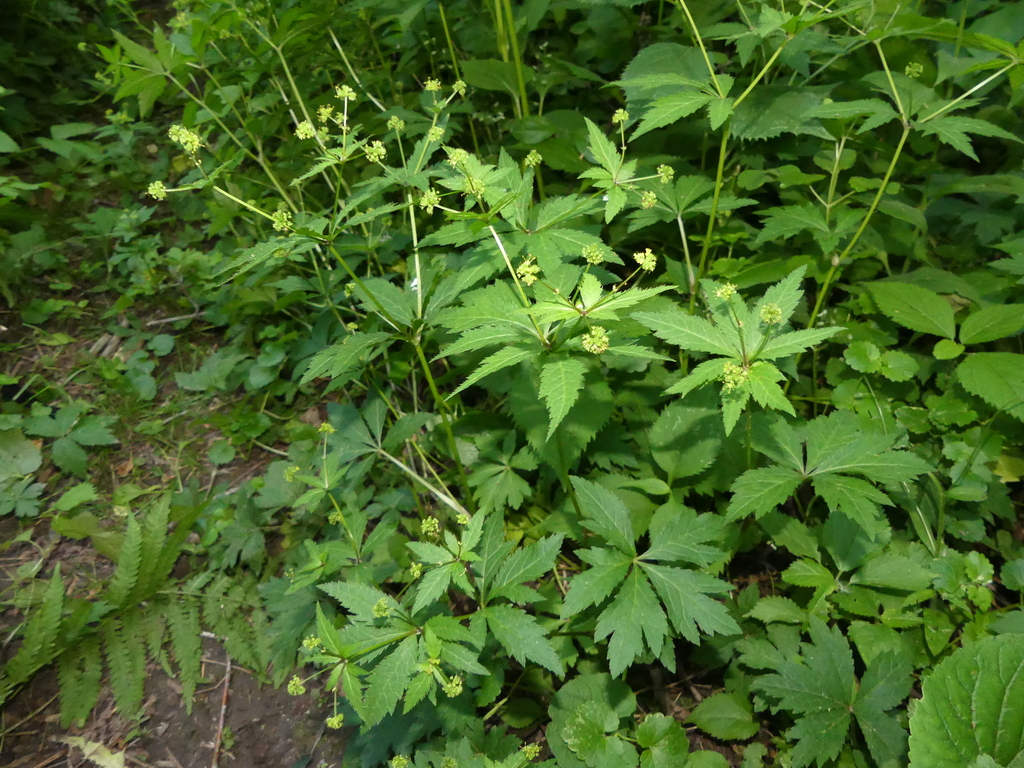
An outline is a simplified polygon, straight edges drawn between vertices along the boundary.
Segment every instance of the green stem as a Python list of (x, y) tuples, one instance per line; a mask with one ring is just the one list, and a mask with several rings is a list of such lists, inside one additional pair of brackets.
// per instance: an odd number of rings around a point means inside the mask
[(447, 413), (449, 407), (440, 393), (421, 345), (418, 339), (413, 339), (413, 344), (429, 387), (436, 404), (446, 435), (450, 451), (457, 470), (460, 485), (467, 505), (473, 510), (473, 502), (472, 495), (466, 474), (460, 457), (452, 428)]
[[(730, 127), (727, 122), (721, 137), (715, 183), (708, 225), (701, 251), (697, 272), (697, 280), (704, 276), (709, 252), (716, 224), (718, 209), (723, 183), (725, 162), (728, 149), (728, 141), (730, 134)], [(696, 294), (691, 292), (690, 307), (692, 312)]]
[(720, 98), (724, 98), (725, 94), (719, 83), (716, 72), (698, 29), (687, 5), (686, 0), (678, 0), (680, 7), (684, 13), (690, 26), (693, 35), (701, 51), (712, 82), (716, 92)]

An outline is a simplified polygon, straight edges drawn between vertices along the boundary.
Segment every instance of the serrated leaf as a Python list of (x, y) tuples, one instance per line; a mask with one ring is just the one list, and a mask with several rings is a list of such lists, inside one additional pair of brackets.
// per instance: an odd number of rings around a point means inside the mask
[(539, 393), (546, 405), (549, 415), (548, 440), (553, 435), (555, 430), (578, 398), (587, 366), (577, 358), (570, 357), (548, 361), (541, 370)]
[(508, 605), (488, 606), (481, 612), (495, 638), (511, 656), (521, 663), (528, 661), (534, 661), (560, 676), (564, 676), (564, 669), (549, 639), (534, 617), (517, 608)]
[(1006, 634), (979, 640), (959, 649), (937, 665), (924, 681), (922, 696), (910, 720), (910, 759), (912, 764), (934, 768), (960, 768), (981, 755), (988, 755), (1000, 766), (1019, 766), (1024, 763), (1024, 643), (1020, 642), (1020, 635)]
[(449, 397), (453, 396), (485, 377), (496, 372), (529, 359), (537, 353), (532, 350), (516, 347), (507, 347), (494, 353), (485, 359), (474, 371)]
[(676, 309), (657, 312), (636, 312), (631, 316), (643, 325), (651, 329), (659, 338), (688, 350), (712, 353), (728, 356), (738, 356), (742, 353), (736, 342), (722, 329), (705, 319), (690, 315), (681, 310)]
[(827, 339), (845, 329), (839, 325), (826, 328), (816, 329), (805, 329), (781, 334), (768, 341), (758, 355), (758, 359), (773, 360), (798, 353)]
[(934, 292), (914, 284), (890, 282), (874, 282), (867, 287), (881, 312), (898, 324), (915, 331), (937, 335), (949, 339), (955, 338), (955, 326), (953, 310), (947, 301)]
[[(380, 332), (368, 333), (356, 332), (346, 338), (341, 342), (322, 349), (314, 355), (300, 380), (300, 384), (306, 384), (314, 379), (326, 376), (335, 380), (353, 371), (365, 354), (376, 346), (384, 343), (391, 338), (391, 334)], [(377, 352), (370, 352), (370, 360)]]
[(552, 569), (564, 539), (561, 533), (552, 536), (548, 536), (535, 543), (517, 550), (505, 561), (495, 577), (491, 587), (492, 591), (497, 591), (509, 585), (518, 585), (537, 580)]
[(409, 680), (416, 673), (416, 653), (419, 641), (419, 637), (413, 636), (404, 639), (382, 660), (378, 663), (369, 676), (365, 702), (364, 719), (364, 726), (369, 727), (376, 724), (388, 714), (392, 712), (404, 693)]
[(961, 325), (959, 337), (962, 344), (975, 344), (988, 342), (1016, 334), (1024, 328), (1024, 304), (1009, 304), (986, 307), (969, 316)]
[(989, 122), (976, 118), (947, 115), (923, 122), (918, 122), (915, 127), (926, 135), (935, 135), (940, 141), (953, 147), (974, 160), (979, 161), (968, 134), (975, 134), (990, 137), (1001, 138), (1019, 142), (1019, 138), (1013, 134)]
[(603, 537), (611, 544), (621, 551), (632, 555), (636, 554), (634, 533), (628, 510), (620, 499), (613, 492), (594, 482), (578, 477), (571, 477), (570, 479), (585, 517), (584, 526)]
[(562, 618), (570, 618), (578, 614), (591, 605), (599, 605), (612, 594), (615, 589), (624, 579), (629, 571), (632, 559), (628, 554), (609, 549), (593, 549), (576, 552), (590, 564), (589, 568), (572, 578), (561, 612)]
[(792, 496), (804, 479), (801, 474), (789, 468), (776, 466), (753, 469), (745, 472), (736, 479), (730, 489), (733, 495), (726, 513), (727, 520), (734, 521), (751, 514), (759, 517), (773, 510)]
[(1019, 419), (1024, 420), (1024, 355), (1012, 353), (995, 352), (970, 354), (956, 369), (956, 377), (968, 392), (980, 398), (997, 409), (1005, 409), (1009, 413)]
[(497, 344), (509, 344), (521, 338), (521, 331), (516, 326), (506, 326), (489, 325), (472, 329), (466, 332), (457, 340), (444, 348), (445, 349), (434, 358), (437, 359), (480, 349)]
[(649, 582), (641, 572), (635, 569), (627, 578), (611, 603), (601, 614), (595, 627), (595, 640), (601, 640), (610, 636), (608, 651), (609, 670), (613, 676), (618, 676), (644, 653), (644, 640), (655, 656), (659, 655), (668, 631), (668, 622)]
[(825, 474), (814, 477), (813, 484), (815, 491), (824, 499), (830, 510), (841, 512), (859, 524), (865, 531), (872, 532), (877, 531), (885, 523), (878, 505), (888, 505), (892, 503), (886, 495), (864, 480), (837, 474)]
[(639, 126), (633, 133), (630, 140), (634, 140), (650, 131), (670, 125), (694, 113), (711, 101), (712, 97), (700, 91), (694, 90), (689, 90), (657, 98), (645, 114)]
[(622, 159), (614, 144), (610, 141), (595, 123), (588, 118), (585, 118), (589, 141), (588, 148), (600, 165), (610, 174), (614, 176), (619, 169)]
[(707, 635), (722, 634), (726, 635), (739, 634), (741, 630), (724, 605), (708, 595), (725, 595), (733, 588), (728, 583), (705, 574), (680, 568), (641, 563), (641, 567), (648, 577), (665, 605), (668, 615), (677, 631), (692, 643), (699, 643), (700, 631)]

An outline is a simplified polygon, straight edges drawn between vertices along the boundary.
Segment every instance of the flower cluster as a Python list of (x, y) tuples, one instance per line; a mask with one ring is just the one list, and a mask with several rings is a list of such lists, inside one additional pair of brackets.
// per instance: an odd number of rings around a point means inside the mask
[(372, 611), (374, 618), (380, 619), (389, 617), (391, 613), (391, 610), (389, 605), (387, 599), (382, 597), (373, 606)]
[(657, 202), (657, 196), (655, 192), (648, 190), (641, 193), (641, 207), (646, 210), (653, 208)]
[(447, 697), (452, 698), (459, 696), (463, 690), (463, 680), (461, 676), (456, 675), (452, 677), (442, 685), (442, 689)]
[(334, 730), (340, 729), (344, 723), (344, 715), (339, 713), (331, 717), (327, 718), (326, 723), (327, 727)]
[(523, 162), (527, 168), (534, 168), (539, 166), (543, 160), (542, 156), (536, 149), (532, 149), (527, 155)]
[(674, 169), (667, 165), (662, 164), (658, 166), (657, 171), (661, 183), (666, 184), (671, 183), (674, 177), (675, 173)]
[(585, 350), (593, 354), (600, 354), (608, 350), (610, 344), (610, 340), (606, 330), (603, 327), (595, 326), (589, 331), (582, 336), (582, 345)]
[(532, 255), (528, 255), (519, 266), (516, 271), (519, 278), (526, 286), (532, 286), (538, 279), (541, 271), (540, 267), (536, 264), (535, 259)]
[(310, 121), (302, 121), (296, 126), (295, 133), (296, 137), (302, 140), (312, 139), (316, 134), (316, 130)]
[(783, 318), (781, 309), (776, 303), (768, 303), (761, 309), (760, 316), (761, 321), (769, 325), (775, 325), (781, 323)]
[(282, 206), (277, 209), (271, 216), (271, 220), (272, 226), (275, 231), (285, 232), (291, 230), (293, 226), (293, 220), (291, 212)]
[(168, 135), (172, 142), (182, 147), (186, 153), (194, 156), (203, 144), (203, 142), (199, 134), (184, 127), (176, 124), (171, 126), (168, 131)]
[(421, 522), (421, 529), (423, 534), (431, 538), (435, 538), (439, 535), (440, 529), (440, 525), (437, 519), (432, 517), (428, 517)]
[(629, 113), (624, 109), (619, 108), (615, 111), (612, 117), (612, 124), (618, 125), (627, 122), (629, 119)]
[(343, 101), (354, 101), (356, 98), (356, 93), (349, 85), (345, 85), (335, 87), (335, 97)]
[(167, 189), (162, 181), (155, 181), (150, 183), (147, 189), (147, 195), (148, 195), (159, 201), (165, 200), (167, 196)]
[(375, 163), (380, 163), (386, 158), (386, 149), (381, 141), (373, 141), (363, 150), (368, 160)]
[(428, 214), (432, 214), (435, 207), (440, 204), (440, 196), (438, 192), (432, 188), (431, 188), (422, 194), (419, 201), (419, 206)]
[(295, 674), (289, 681), (287, 687), (287, 691), (290, 695), (297, 696), (306, 693), (306, 687), (301, 679)]
[(729, 300), (737, 293), (737, 286), (727, 282), (726, 284), (714, 290), (714, 296), (720, 300)]
[(587, 263), (594, 266), (599, 265), (605, 261), (605, 257), (604, 252), (601, 246), (594, 243), (583, 246), (582, 254)]
[(745, 383), (749, 378), (749, 371), (746, 367), (728, 361), (724, 366), (722, 376), (723, 388), (726, 392), (730, 392)]
[(633, 257), (641, 269), (646, 272), (651, 272), (655, 269), (657, 259), (650, 248), (646, 248), (643, 252), (634, 252)]

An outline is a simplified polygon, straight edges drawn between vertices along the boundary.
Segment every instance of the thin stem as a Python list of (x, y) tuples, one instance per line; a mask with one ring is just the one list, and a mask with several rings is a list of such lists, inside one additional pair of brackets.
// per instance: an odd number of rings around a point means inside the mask
[[(720, 143), (719, 154), (715, 183), (708, 225), (701, 251), (697, 272), (697, 280), (704, 276), (708, 256), (716, 224), (718, 209), (723, 183), (725, 162), (728, 149), (728, 141), (730, 134), (730, 127), (728, 122), (723, 131)], [(695, 293), (691, 293), (691, 311), (694, 300)]]
[(694, 37), (701, 51), (712, 82), (717, 93), (720, 98), (724, 98), (725, 94), (719, 83), (716, 72), (698, 29), (687, 5), (686, 0), (678, 0), (680, 7), (683, 11), (687, 19)]

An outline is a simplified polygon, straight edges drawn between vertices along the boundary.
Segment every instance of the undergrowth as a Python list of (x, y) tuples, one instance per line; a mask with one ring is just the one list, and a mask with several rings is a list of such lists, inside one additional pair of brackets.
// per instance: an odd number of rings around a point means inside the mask
[[(368, 766), (590, 766), (1017, 766), (1024, 757), (1020, 490), (1024, 404), (1020, 110), (1024, 84), (1024, 4), (644, 2), (330, 3), (285, 3), (178, 2), (168, 25), (132, 29), (94, 47), (105, 67), (96, 77), (122, 109), (106, 129), (51, 128), (74, 177), (116, 161), (130, 180), (118, 205), (88, 206), (68, 242), (96, 238), (107, 251), (72, 264), (43, 259), (56, 224), (3, 219), (18, 267), (4, 292), (24, 327), (77, 318), (90, 303), (49, 297), (40, 283), (85, 276), (106, 293), (130, 348), (102, 371), (139, 409), (191, 393), (235, 400), (206, 459), (221, 466), (256, 444), (276, 455), (261, 477), (215, 495), (194, 485), (125, 512), (124, 536), (111, 544), (95, 516), (118, 491), (94, 486), (92, 451), (117, 444), (116, 419), (9, 375), (0, 432), (0, 510), (107, 545), (118, 569), (88, 601), (65, 595), (62, 567), (36, 579), (17, 653), (4, 665), (2, 701), (45, 665), (58, 662), (65, 724), (84, 721), (96, 701), (105, 658), (117, 707), (137, 714), (147, 658), (180, 677), (187, 701), (196, 689), (201, 626), (224, 640), (231, 657), (299, 693), (315, 685), (328, 695), (327, 726), (352, 725), (345, 761)], [(192, 328), (221, 329), (220, 347), (187, 371), (160, 364)], [(147, 163), (123, 148), (152, 140)], [(943, 726), (973, 718), (973, 731)]]

